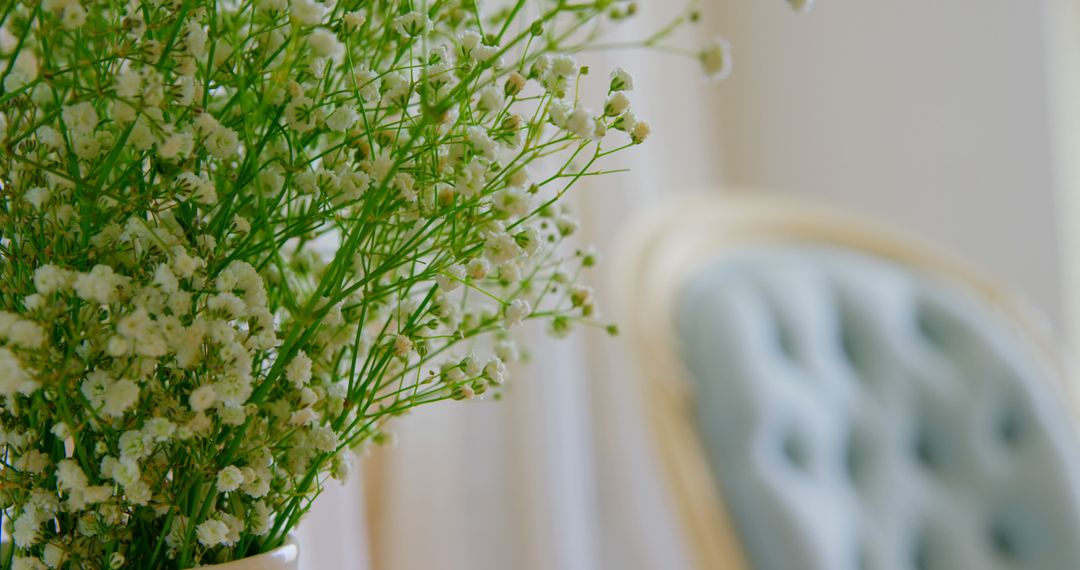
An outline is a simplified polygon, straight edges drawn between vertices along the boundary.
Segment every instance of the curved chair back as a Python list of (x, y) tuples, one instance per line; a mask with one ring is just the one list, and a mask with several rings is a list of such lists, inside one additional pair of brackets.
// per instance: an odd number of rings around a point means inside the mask
[(901, 570), (1080, 569), (1080, 451), (1069, 400), (1047, 345), (1008, 296), (958, 264), (917, 243), (846, 216), (781, 201), (705, 198), (668, 210), (640, 232), (638, 253), (629, 265), (631, 329), (653, 366), (649, 374), (660, 444), (703, 569)]

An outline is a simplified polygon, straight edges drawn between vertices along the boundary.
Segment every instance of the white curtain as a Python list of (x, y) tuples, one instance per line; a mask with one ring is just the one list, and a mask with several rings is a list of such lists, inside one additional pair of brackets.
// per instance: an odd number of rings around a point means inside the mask
[[(358, 492), (360, 478), (322, 498), (303, 527), (304, 569), (383, 570), (499, 570), (688, 569), (687, 556), (652, 451), (631, 353), (622, 338), (609, 338), (602, 331), (578, 331), (564, 341), (551, 340), (538, 330), (529, 332), (530, 362), (514, 368), (504, 399), (441, 404), (418, 410), (394, 424), (398, 444), (362, 461), (366, 498)], [(711, 103), (716, 87), (704, 80), (697, 61), (648, 51), (590, 53), (581, 57), (593, 70), (584, 100), (602, 104), (609, 71), (617, 64), (635, 75), (634, 109), (654, 126), (654, 136), (607, 166), (632, 168), (632, 173), (591, 180), (577, 188), (576, 207), (582, 221), (581, 241), (612, 255), (625, 222), (660, 196), (682, 189), (714, 186), (718, 177), (716, 132)], [(642, 14), (617, 37), (641, 40), (672, 15), (680, 3), (641, 3)], [(613, 285), (602, 265), (589, 279), (605, 307), (607, 318), (619, 321), (611, 304)], [(699, 46), (704, 40), (700, 30), (690, 29), (677, 40), (684, 46)], [(355, 514), (367, 509), (367, 527)]]

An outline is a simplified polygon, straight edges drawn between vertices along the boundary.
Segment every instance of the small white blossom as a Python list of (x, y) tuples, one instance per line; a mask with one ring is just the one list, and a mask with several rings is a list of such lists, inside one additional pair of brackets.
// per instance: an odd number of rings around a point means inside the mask
[(68, 289), (73, 285), (75, 277), (74, 273), (51, 264), (47, 264), (37, 268), (34, 273), (33, 281), (37, 292), (43, 295), (48, 295), (56, 291)]
[(316, 56), (321, 57), (337, 57), (343, 52), (344, 47), (333, 32), (325, 28), (317, 28), (307, 38), (309, 45)]
[(711, 80), (718, 81), (727, 78), (730, 74), (732, 69), (731, 54), (731, 45), (729, 41), (723, 37), (715, 36), (711, 41), (699, 54), (699, 58), (702, 64), (706, 74)]
[(611, 74), (611, 79), (609, 89), (614, 92), (625, 91), (631, 91), (634, 87), (634, 78), (630, 73), (620, 67), (616, 67)]
[(207, 547), (214, 547), (219, 545), (228, 544), (228, 538), (229, 528), (222, 520), (210, 519), (199, 524), (196, 528), (196, 536), (200, 544)]
[(571, 133), (581, 138), (593, 138), (596, 134), (596, 118), (590, 110), (578, 107), (569, 116), (566, 121), (566, 129)]
[(405, 336), (400, 334), (395, 336), (393, 344), (394, 354), (400, 357), (405, 357), (413, 350), (414, 346), (412, 340)]
[(637, 144), (644, 142), (651, 134), (651, 127), (649, 123), (645, 121), (637, 121), (631, 133), (632, 141)]
[(130, 380), (125, 379), (121, 379), (111, 385), (105, 393), (103, 411), (107, 415), (115, 417), (119, 417), (127, 411), (137, 402), (140, 390), (138, 386)]
[(394, 30), (403, 35), (412, 36), (416, 36), (422, 34), (428, 30), (431, 25), (431, 21), (424, 15), (418, 12), (414, 11), (401, 16), (394, 20), (393, 26)]
[(87, 133), (92, 131), (96, 128), (98, 121), (98, 116), (92, 104), (86, 101), (72, 105), (68, 105), (63, 108), (62, 115), (65, 125), (75, 133)]
[(343, 21), (349, 30), (350, 31), (356, 31), (366, 23), (367, 19), (365, 15), (359, 10), (346, 12), (343, 17)]
[(217, 392), (213, 385), (204, 385), (194, 390), (190, 395), (188, 400), (191, 410), (197, 412), (201, 412), (207, 409), (215, 403), (217, 399)]
[(240, 488), (244, 481), (244, 476), (238, 467), (230, 465), (224, 468), (218, 472), (216, 483), (216, 488), (221, 492), (230, 492)]
[(298, 389), (310, 382), (312, 375), (312, 362), (309, 356), (303, 351), (299, 351), (285, 367), (285, 377)]
[(316, 25), (321, 23), (325, 15), (327, 8), (322, 4), (314, 0), (291, 0), (290, 5), (291, 10), (290, 13), (293, 20), (304, 25)]
[(552, 73), (562, 77), (572, 77), (578, 75), (579, 69), (577, 62), (572, 56), (563, 54), (556, 57), (552, 60), (552, 65), (551, 69)]
[(516, 299), (505, 306), (504, 319), (504, 327), (509, 328), (522, 324), (523, 320), (533, 311), (530, 305), (525, 299)]
[(92, 268), (89, 273), (79, 273), (72, 284), (76, 294), (84, 300), (96, 302), (103, 305), (114, 302), (117, 297), (117, 291), (122, 283), (122, 278), (116, 275), (111, 267), (99, 264)]
[(616, 116), (621, 115), (629, 109), (630, 101), (624, 92), (620, 91), (612, 94), (605, 103), (604, 110), (604, 114), (608, 116)]
[(325, 120), (327, 127), (333, 131), (338, 132), (343, 132), (352, 127), (358, 119), (358, 114), (350, 105), (343, 105), (335, 109)]
[(61, 15), (62, 26), (66, 29), (73, 30), (80, 28), (85, 24), (87, 15), (86, 9), (79, 2), (73, 2), (65, 7)]

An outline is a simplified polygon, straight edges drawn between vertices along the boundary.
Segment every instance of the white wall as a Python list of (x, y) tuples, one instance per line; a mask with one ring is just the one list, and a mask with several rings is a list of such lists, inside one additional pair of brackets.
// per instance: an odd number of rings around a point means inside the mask
[(735, 47), (735, 74), (715, 91), (724, 142), (724, 172), (728, 182), (778, 189), (866, 212), (939, 243), (1027, 296), (1059, 326), (1064, 322), (1052, 152), (1044, 45), (1043, 2), (1028, 0), (818, 0), (811, 13), (796, 16), (779, 0), (710, 0), (708, 25), (731, 39)]

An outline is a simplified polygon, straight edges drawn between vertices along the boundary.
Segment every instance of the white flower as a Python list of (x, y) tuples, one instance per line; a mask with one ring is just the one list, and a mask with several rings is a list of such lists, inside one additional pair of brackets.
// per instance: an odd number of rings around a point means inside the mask
[(213, 182), (202, 176), (197, 176), (190, 172), (184, 172), (176, 177), (177, 182), (181, 189), (189, 192), (192, 198), (196, 201), (203, 204), (211, 205), (217, 203), (217, 194)]
[(194, 143), (192, 135), (188, 132), (174, 133), (167, 136), (162, 141), (158, 143), (158, 156), (164, 159), (169, 160), (180, 157), (185, 157), (189, 155), (193, 149)]
[(343, 21), (350, 32), (351, 31), (356, 31), (361, 27), (362, 27), (367, 20), (366, 16), (361, 11), (358, 10), (354, 11), (346, 12), (343, 17)]
[(15, 519), (12, 525), (11, 537), (16, 546), (26, 548), (40, 542), (41, 538), (41, 531), (40, 527), (41, 523), (38, 519), (37, 513), (30, 511), (25, 511)]
[(561, 100), (556, 100), (549, 105), (548, 111), (551, 122), (556, 126), (562, 128), (566, 128), (567, 121), (573, 108), (569, 103)]
[(293, 129), (301, 133), (307, 132), (315, 127), (317, 115), (313, 108), (314, 102), (308, 97), (302, 95), (293, 98), (286, 107), (284, 112), (287, 124)]
[(571, 55), (557, 55), (552, 61), (552, 65), (551, 70), (555, 75), (563, 77), (572, 77), (578, 74), (579, 68), (577, 62)]
[(215, 403), (217, 399), (217, 392), (213, 385), (208, 384), (195, 389), (189, 396), (189, 407), (195, 412), (201, 412), (207, 409)]
[(517, 344), (511, 339), (503, 339), (495, 344), (494, 351), (498, 358), (507, 362), (514, 362), (519, 360), (520, 355)]
[(726, 39), (715, 35), (712, 40), (699, 54), (699, 58), (702, 64), (706, 74), (711, 80), (718, 81), (727, 78), (730, 74), (732, 69), (731, 54), (731, 43)]
[(132, 486), (141, 480), (141, 474), (139, 466), (135, 459), (128, 457), (121, 457), (118, 461), (115, 457), (107, 456), (101, 462), (101, 475), (115, 481), (125, 488)]
[(612, 94), (605, 103), (604, 110), (605, 115), (610, 116), (618, 116), (627, 111), (630, 105), (630, 101), (624, 92), (620, 91)]
[(482, 37), (477, 31), (469, 29), (463, 32), (462, 33), (459, 40), (464, 53), (468, 54), (481, 43)]
[(36, 134), (38, 141), (47, 146), (54, 149), (60, 149), (64, 144), (63, 138), (57, 130), (47, 125), (43, 125), (37, 129)]
[(503, 92), (494, 86), (488, 86), (481, 90), (478, 99), (478, 109), (484, 112), (488, 112), (500, 110), (504, 103), (504, 99)]
[(114, 417), (120, 417), (138, 401), (140, 389), (132, 380), (122, 379), (110, 385), (105, 394), (104, 401), (103, 412), (107, 415)]
[(471, 146), (480, 154), (489, 160), (494, 160), (496, 157), (496, 145), (483, 127), (479, 126), (470, 126), (467, 130), (467, 139)]
[(326, 118), (325, 122), (327, 127), (336, 132), (343, 132), (352, 127), (358, 119), (358, 114), (350, 105), (342, 105), (337, 108)]
[(396, 356), (405, 357), (412, 351), (414, 346), (412, 340), (405, 336), (399, 334), (394, 337), (393, 349)]
[(431, 21), (424, 15), (418, 12), (414, 11), (401, 16), (394, 20), (393, 26), (394, 30), (403, 35), (412, 36), (417, 36), (427, 31), (431, 25)]
[(328, 427), (322, 426), (313, 426), (309, 434), (309, 443), (313, 449), (323, 452), (330, 452), (335, 451), (339, 444), (338, 436), (333, 430)]
[(206, 32), (198, 23), (193, 20), (188, 20), (186, 27), (186, 31), (185, 42), (188, 52), (197, 59), (202, 59), (206, 57), (207, 53), (207, 45), (208, 37)]
[(137, 119), (137, 110), (132, 105), (120, 100), (114, 100), (111, 105), (110, 112), (111, 117), (118, 123), (124, 125), (129, 124)]
[(73, 286), (76, 294), (84, 300), (96, 302), (100, 304), (109, 304), (116, 300), (118, 287), (122, 284), (122, 278), (116, 274), (111, 267), (99, 264), (92, 268), (89, 273), (79, 273), (75, 279)]
[(639, 144), (645, 141), (651, 133), (651, 127), (649, 123), (645, 121), (637, 121), (631, 133), (631, 138), (634, 143)]
[(592, 112), (587, 109), (577, 107), (569, 116), (566, 121), (566, 130), (578, 137), (587, 139), (596, 136), (596, 119)]
[(614, 92), (625, 91), (631, 91), (634, 87), (634, 78), (630, 73), (620, 67), (616, 67), (611, 74), (611, 79), (609, 89)]
[(61, 15), (61, 20), (63, 27), (69, 30), (74, 30), (79, 28), (85, 24), (87, 13), (84, 7), (77, 2), (72, 2), (64, 9)]
[(137, 461), (146, 456), (149, 452), (145, 443), (143, 434), (140, 431), (130, 430), (122, 433), (118, 441), (118, 446), (120, 450), (121, 457), (129, 457)]
[(212, 547), (224, 544), (227, 544), (229, 529), (227, 525), (220, 520), (214, 519), (210, 519), (199, 524), (196, 528), (196, 537), (201, 544), (207, 547)]
[(298, 389), (310, 382), (312, 375), (312, 362), (309, 356), (303, 351), (299, 351), (296, 355), (285, 367), (285, 374), (287, 379)]
[(59, 568), (66, 560), (67, 556), (66, 552), (62, 546), (54, 542), (51, 542), (44, 547), (42, 555), (42, 560), (47, 568)]
[(239, 488), (245, 481), (244, 475), (238, 467), (230, 465), (220, 470), (217, 476), (216, 485), (219, 492), (230, 492)]
[(117, 96), (126, 99), (133, 99), (137, 97), (141, 94), (142, 86), (142, 74), (135, 70), (129, 67), (124, 69), (117, 74), (114, 83), (115, 90)]
[(317, 412), (316, 412), (310, 407), (305, 407), (293, 413), (290, 418), (289, 423), (293, 425), (308, 425), (317, 421), (319, 417)]
[[(495, 57), (499, 50), (497, 46), (480, 45), (471, 50), (470, 55), (475, 61), (485, 62), (490, 60)], [(498, 68), (502, 66), (497, 63), (493, 66)]]
[(173, 272), (179, 277), (186, 279), (190, 279), (197, 270), (205, 266), (205, 262), (200, 258), (189, 255), (183, 248), (178, 246), (173, 249), (172, 268)]
[(464, 267), (459, 264), (455, 264), (445, 269), (445, 274), (441, 274), (436, 277), (436, 281), (442, 291), (447, 292), (451, 292), (459, 288), (466, 275), (466, 271)]
[(504, 327), (509, 328), (519, 325), (533, 311), (530, 305), (525, 299), (516, 299), (505, 306), (504, 317)]
[(0, 339), (6, 339), (11, 345), (31, 349), (42, 347), (46, 339), (45, 331), (43, 327), (35, 322), (19, 318), (16, 314), (3, 311), (0, 311)]
[(71, 287), (74, 281), (75, 276), (72, 272), (50, 264), (46, 264), (39, 267), (35, 270), (33, 280), (36, 291), (43, 295), (47, 295), (59, 290), (67, 289)]
[(292, 20), (304, 25), (316, 25), (322, 22), (327, 9), (324, 5), (312, 0), (292, 0), (290, 3)]
[(84, 101), (76, 104), (63, 107), (62, 116), (65, 125), (75, 133), (88, 133), (92, 131), (96, 128), (98, 121), (98, 117), (93, 105), (89, 102)]
[(156, 417), (151, 419), (143, 426), (142, 431), (145, 436), (150, 438), (153, 442), (164, 442), (171, 438), (176, 432), (176, 425), (168, 419), (160, 417)]
[(487, 276), (490, 270), (490, 265), (486, 259), (482, 258), (475, 258), (470, 260), (466, 267), (468, 277), (473, 280), (482, 280)]
[(487, 233), (485, 241), (485, 254), (490, 260), (496, 264), (501, 264), (511, 260), (521, 254), (520, 249), (513, 237), (504, 231), (495, 231)]
[(57, 422), (59, 423), (54, 424), (50, 431), (55, 436), (62, 441), (68, 439), (71, 435), (70, 427), (66, 423), (62, 422)]
[(98, 157), (102, 149), (102, 140), (95, 136), (89, 131), (83, 132), (75, 131), (72, 136), (72, 140), (75, 152), (78, 157), (87, 160), (92, 160)]
[(317, 28), (308, 36), (307, 41), (313, 52), (317, 57), (335, 57), (343, 53), (344, 47), (333, 32), (325, 28)]
[(288, 6), (287, 0), (257, 0), (256, 5), (257, 8), (265, 12), (270, 12), (283, 13)]
[(505, 382), (506, 369), (503, 361), (499, 357), (494, 357), (488, 361), (483, 370), (483, 375), (489, 379), (493, 384), (500, 385)]
[(237, 152), (239, 144), (237, 133), (233, 130), (219, 125), (218, 128), (209, 133), (205, 141), (205, 145), (207, 149), (211, 154), (220, 159), (226, 159), (234, 157)]
[(140, 117), (131, 129), (128, 140), (131, 144), (140, 150), (149, 150), (156, 142), (156, 137), (144, 117)]

